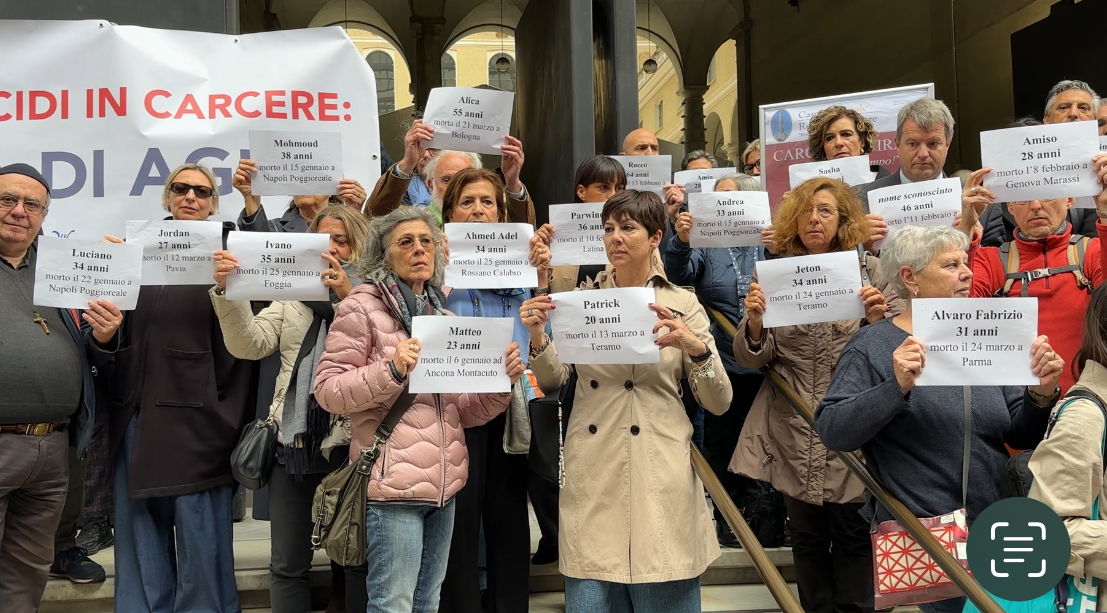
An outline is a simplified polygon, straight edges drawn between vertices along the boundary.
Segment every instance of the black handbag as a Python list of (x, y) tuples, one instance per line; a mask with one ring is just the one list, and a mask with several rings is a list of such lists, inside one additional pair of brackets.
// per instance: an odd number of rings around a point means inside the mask
[(266, 486), (276, 460), (276, 448), (278, 440), (278, 428), (273, 419), (274, 412), (284, 405), (285, 390), (281, 390), (274, 402), (274, 407), (267, 418), (254, 420), (243, 429), (239, 440), (231, 455), (230, 461), (233, 478), (245, 488), (256, 491)]
[(250, 490), (259, 490), (267, 484), (275, 461), (278, 427), (271, 419), (258, 419), (244, 427), (239, 441), (232, 453), (230, 461), (233, 476), (238, 483)]
[(528, 457), (528, 465), (535, 474), (554, 483), (560, 483), (562, 451), (564, 437), (571, 412), (578, 378), (574, 368), (567, 382), (557, 390), (542, 397), (530, 401), (531, 442)]

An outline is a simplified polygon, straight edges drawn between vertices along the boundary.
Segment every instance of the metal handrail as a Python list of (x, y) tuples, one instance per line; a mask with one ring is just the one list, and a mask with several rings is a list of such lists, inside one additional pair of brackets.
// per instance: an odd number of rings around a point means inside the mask
[(750, 558), (759, 574), (783, 613), (804, 613), (799, 601), (791, 590), (775, 565), (768, 556), (732, 500), (704, 457), (696, 447), (692, 445), (691, 450), (693, 468), (704, 484), (716, 508), (720, 512)]
[[(883, 488), (855, 455), (832, 452), (836, 454), (882, 506), (889, 510), (902, 527), (909, 533), (982, 613), (1005, 613), (988, 592), (983, 589), (969, 573), (937, 540), (902, 503)], [(766, 377), (814, 430), (815, 426), (814, 411), (781, 375), (767, 366), (761, 370)]]

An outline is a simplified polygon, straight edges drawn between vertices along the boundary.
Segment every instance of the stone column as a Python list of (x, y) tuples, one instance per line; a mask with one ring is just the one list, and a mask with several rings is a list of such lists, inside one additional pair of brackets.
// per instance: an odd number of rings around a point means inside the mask
[(410, 24), (416, 35), (415, 54), (415, 61), (413, 67), (413, 80), (415, 87), (415, 106), (418, 111), (422, 111), (425, 107), (430, 90), (441, 85), (441, 44), (439, 38), (445, 19), (440, 17), (422, 17), (412, 16), (410, 20)]
[(683, 101), (684, 117), (684, 144), (686, 153), (698, 149), (704, 149), (706, 145), (705, 120), (704, 113), (704, 95), (708, 89), (708, 85), (685, 85), (679, 93)]

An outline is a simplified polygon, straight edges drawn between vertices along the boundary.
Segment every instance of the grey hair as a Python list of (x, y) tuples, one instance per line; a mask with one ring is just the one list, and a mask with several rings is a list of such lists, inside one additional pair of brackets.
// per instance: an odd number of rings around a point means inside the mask
[(883, 242), (879, 256), (881, 271), (893, 291), (901, 298), (908, 298), (908, 291), (900, 275), (902, 267), (907, 266), (916, 274), (922, 271), (937, 254), (944, 250), (953, 249), (968, 250), (969, 241), (965, 234), (953, 227), (943, 226), (905, 226), (897, 230)]
[(397, 226), (408, 221), (422, 221), (427, 224), (435, 244), (434, 263), (434, 271), (429, 283), (435, 286), (441, 286), (443, 280), (445, 264), (445, 257), (442, 247), (443, 235), (432, 212), (426, 207), (402, 206), (386, 215), (370, 219), (364, 254), (358, 259), (356, 271), (363, 279), (377, 283), (381, 282), (392, 272), (389, 251), (392, 241), (391, 235)]
[(921, 129), (928, 130), (936, 123), (941, 124), (944, 128), (945, 137), (947, 142), (952, 141), (954, 130), (954, 119), (947, 105), (940, 100), (925, 98), (914, 101), (903, 106), (898, 112), (896, 136), (897, 140), (902, 138), (903, 130), (906, 121), (910, 119)]
[(1056, 100), (1060, 93), (1067, 91), (1076, 90), (1083, 91), (1089, 94), (1092, 99), (1093, 114), (1098, 113), (1100, 103), (1100, 99), (1097, 93), (1086, 82), (1078, 80), (1062, 80), (1053, 86), (1048, 93), (1043, 117), (1048, 116), (1051, 112)]
[(483, 169), (483, 163), (481, 158), (477, 153), (451, 150), (443, 150), (428, 161), (424, 170), (423, 178), (433, 180), (436, 172), (437, 166), (439, 161), (449, 156), (457, 156), (465, 158), (470, 161), (474, 169)]
[(756, 151), (760, 152), (761, 147), (761, 143), (760, 139), (756, 139), (748, 143), (747, 143), (742, 153), (740, 162), (743, 167), (745, 165), (746, 159), (751, 152)]
[(705, 159), (709, 161), (712, 168), (718, 168), (718, 162), (715, 156), (702, 149), (697, 149), (686, 154), (681, 163), (681, 170), (687, 170), (690, 163), (696, 160)]
[(751, 176), (744, 173), (736, 173), (738, 172), (725, 175), (717, 179), (716, 184), (723, 181), (732, 181), (737, 185), (738, 191), (765, 191), (765, 189), (757, 178)]

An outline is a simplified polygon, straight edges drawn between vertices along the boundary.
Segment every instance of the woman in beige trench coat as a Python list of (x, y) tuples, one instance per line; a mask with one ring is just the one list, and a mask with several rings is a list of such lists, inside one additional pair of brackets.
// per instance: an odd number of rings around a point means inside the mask
[[(602, 272), (589, 288), (654, 287), (660, 363), (631, 365), (575, 365), (578, 377), (573, 414), (567, 426), (564, 445), (564, 486), (560, 498), (560, 571), (565, 575), (567, 613), (698, 613), (700, 609), (699, 577), (719, 552), (702, 484), (690, 465), (691, 427), (680, 398), (680, 379), (686, 372), (698, 403), (717, 415), (729, 408), (732, 390), (708, 327), (708, 318), (692, 293), (670, 284), (651, 262), (660, 241), (665, 221), (664, 207), (656, 194), (627, 190), (610, 197), (602, 211), (606, 251), (613, 269)], [(555, 345), (543, 334), (549, 312), (556, 308), (557, 298), (539, 294), (521, 305), (521, 318), (530, 331), (530, 364), (543, 390), (555, 390), (569, 378), (573, 366), (560, 362)]]
[[(837, 457), (830, 455), (814, 430), (767, 380), (752, 405), (729, 468), (733, 472), (769, 482), (784, 495), (789, 518), (800, 601), (806, 611), (813, 613), (864, 613), (873, 611), (872, 556), (868, 525), (859, 514), (866, 490)], [(764, 329), (761, 319), (766, 309), (765, 295), (754, 281), (746, 298), (746, 315), (739, 324), (734, 341), (735, 360), (742, 366), (753, 368), (769, 367), (782, 376), (812, 408), (816, 407), (829, 387), (840, 352), (860, 326), (902, 311), (902, 302), (886, 289), (877, 258), (859, 251), (858, 256), (866, 281), (860, 292), (867, 318)], [(870, 239), (870, 228), (853, 188), (838, 180), (819, 178), (805, 182), (787, 196), (774, 216), (774, 252), (784, 257), (854, 250)]]

